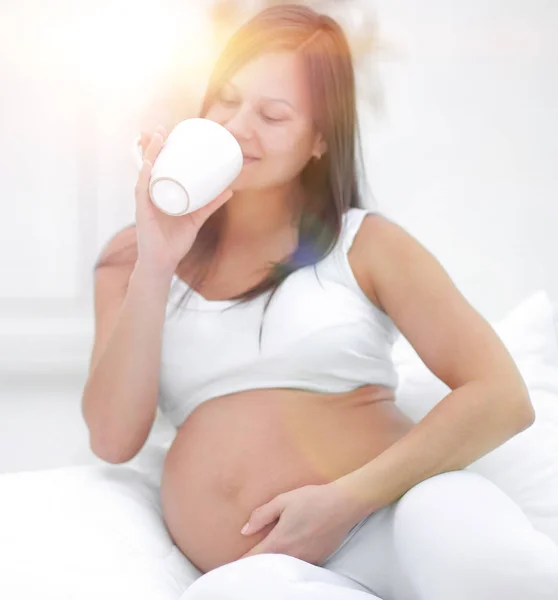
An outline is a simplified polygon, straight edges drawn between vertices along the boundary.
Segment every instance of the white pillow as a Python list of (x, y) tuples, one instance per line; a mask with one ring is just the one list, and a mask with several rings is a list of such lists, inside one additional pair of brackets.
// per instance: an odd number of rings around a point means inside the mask
[[(491, 480), (516, 501), (536, 528), (548, 535), (558, 544), (558, 339), (555, 326), (556, 313), (546, 291), (539, 290), (523, 301), (502, 320), (491, 324), (513, 357), (527, 385), (536, 414), (535, 424), (467, 467)], [(451, 390), (429, 370), (406, 339), (401, 336), (394, 345), (393, 358), (400, 377), (396, 398), (397, 405), (415, 422), (419, 421)]]
[(29, 600), (33, 598), (44, 600), (123, 600), (177, 600), (185, 590), (200, 574), (173, 543), (162, 519), (158, 488), (146, 473), (141, 473), (125, 465), (93, 466), (0, 474), (0, 599)]

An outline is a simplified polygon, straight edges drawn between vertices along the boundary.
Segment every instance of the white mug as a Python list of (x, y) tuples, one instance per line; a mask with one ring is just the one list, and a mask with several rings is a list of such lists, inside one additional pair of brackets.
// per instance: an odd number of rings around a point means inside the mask
[(153, 166), (149, 186), (150, 199), (158, 209), (171, 216), (183, 215), (199, 209), (218, 197), (239, 175), (243, 166), (243, 158), (242, 151), (236, 139), (226, 128), (211, 120), (200, 118), (191, 118), (183, 121), (176, 125), (168, 136)]

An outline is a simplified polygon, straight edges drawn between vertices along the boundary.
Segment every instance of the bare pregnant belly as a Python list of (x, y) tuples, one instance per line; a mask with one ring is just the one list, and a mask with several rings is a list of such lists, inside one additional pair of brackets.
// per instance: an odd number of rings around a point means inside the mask
[(239, 532), (254, 509), (283, 492), (310, 484), (328, 483), (365, 464), (404, 435), (414, 424), (394, 404), (392, 390), (378, 386), (367, 386), (345, 394), (323, 394), (294, 390), (253, 390), (210, 400), (196, 409), (179, 429), (165, 459), (161, 488), (161, 498), (165, 522), (175, 543), (197, 568), (205, 572), (237, 559), (262, 540), (272, 528), (272, 524), (247, 539)]

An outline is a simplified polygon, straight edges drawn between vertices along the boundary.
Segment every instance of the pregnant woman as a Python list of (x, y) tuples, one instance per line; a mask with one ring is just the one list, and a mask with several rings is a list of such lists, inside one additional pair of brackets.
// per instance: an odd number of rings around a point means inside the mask
[[(178, 431), (165, 459), (161, 489), (163, 516), (176, 545), (203, 572), (249, 562), (259, 554), (287, 554), (315, 569), (329, 569), (386, 600), (554, 599), (558, 597), (558, 549), (532, 528), (517, 506), (491, 482), (461, 469), (531, 425), (535, 416), (526, 387), (512, 359), (488, 323), (465, 300), (436, 259), (404, 229), (371, 208), (362, 208), (354, 70), (346, 37), (337, 22), (300, 5), (283, 5), (264, 10), (233, 35), (213, 71), (200, 116), (219, 123), (235, 136), (244, 154), (243, 170), (227, 191), (204, 208), (182, 217), (165, 216), (149, 201), (148, 184), (154, 161), (166, 139), (166, 131), (157, 130), (147, 147), (136, 187), (136, 222), (110, 239), (95, 270), (95, 341), (82, 403), (93, 452), (110, 463), (128, 462), (144, 445), (159, 406)], [(413, 345), (428, 367), (453, 390), (418, 425), (409, 420), (394, 404), (397, 376), (391, 358), (392, 345), (400, 331)]]

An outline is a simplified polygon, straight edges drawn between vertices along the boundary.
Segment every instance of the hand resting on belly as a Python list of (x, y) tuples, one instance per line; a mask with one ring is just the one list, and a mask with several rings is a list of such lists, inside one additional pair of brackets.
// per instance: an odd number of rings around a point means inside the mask
[(164, 520), (175, 543), (197, 568), (204, 572), (238, 559), (263, 539), (273, 527), (273, 523), (247, 539), (239, 532), (254, 509), (268, 502), (281, 493), (310, 484), (328, 483), (368, 462), (404, 435), (414, 424), (394, 404), (393, 390), (379, 386), (367, 386), (344, 394), (324, 394), (295, 390), (252, 390), (214, 399), (199, 406), (179, 429), (165, 459), (161, 489)]

